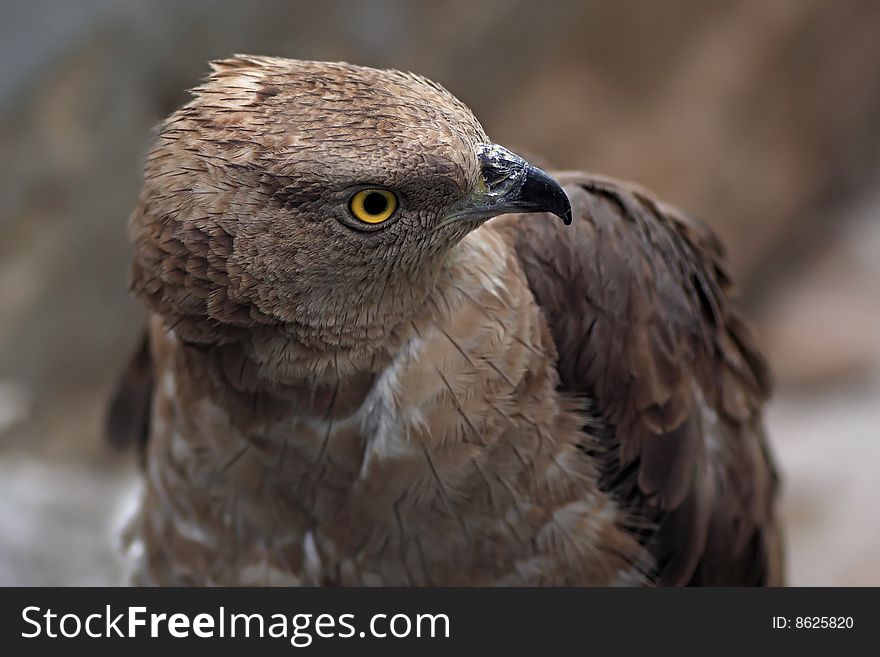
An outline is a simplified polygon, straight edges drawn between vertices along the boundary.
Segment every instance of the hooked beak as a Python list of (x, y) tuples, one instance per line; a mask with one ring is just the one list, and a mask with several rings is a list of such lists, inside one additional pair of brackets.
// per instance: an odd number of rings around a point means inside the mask
[(504, 213), (549, 212), (561, 218), (567, 226), (573, 221), (570, 202), (560, 185), (545, 172), (531, 165), (519, 156), (496, 144), (478, 144), (477, 151), (482, 184), (474, 194), (463, 201), (462, 205), (455, 213), (456, 218), (469, 219), (487, 219)]

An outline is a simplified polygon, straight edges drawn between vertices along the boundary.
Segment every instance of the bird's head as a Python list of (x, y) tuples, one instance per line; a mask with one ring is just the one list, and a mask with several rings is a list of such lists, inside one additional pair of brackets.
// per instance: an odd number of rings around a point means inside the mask
[(393, 323), (407, 307), (424, 300), (447, 254), (464, 236), (490, 218), (503, 213), (547, 211), (571, 222), (568, 198), (554, 179), (509, 151), (491, 142), (468, 108), (439, 85), (413, 74), (348, 65), (252, 57), (239, 57), (214, 63), (208, 80), (194, 91), (194, 99), (164, 121), (148, 159), (140, 204), (131, 221), (136, 253), (132, 289), (169, 323), (190, 326), (191, 340), (208, 342), (229, 336), (228, 328), (274, 323), (353, 336), (366, 336)]

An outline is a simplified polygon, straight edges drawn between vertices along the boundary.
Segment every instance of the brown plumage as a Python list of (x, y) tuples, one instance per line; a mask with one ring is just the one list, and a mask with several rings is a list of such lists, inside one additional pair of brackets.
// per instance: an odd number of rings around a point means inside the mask
[(142, 505), (127, 534), (138, 559), (133, 579), (141, 583), (184, 584), (459, 585), (780, 584), (780, 546), (774, 515), (777, 482), (762, 430), (761, 407), (769, 391), (765, 365), (746, 326), (729, 305), (730, 284), (717, 241), (708, 230), (631, 186), (580, 173), (546, 174), (490, 141), (466, 107), (439, 86), (415, 75), (337, 64), (239, 56), (219, 63), (190, 103), (162, 124), (130, 228), (135, 248), (131, 288), (152, 312), (148, 337), (114, 398), (108, 428), (113, 439), (144, 444), (145, 482)]

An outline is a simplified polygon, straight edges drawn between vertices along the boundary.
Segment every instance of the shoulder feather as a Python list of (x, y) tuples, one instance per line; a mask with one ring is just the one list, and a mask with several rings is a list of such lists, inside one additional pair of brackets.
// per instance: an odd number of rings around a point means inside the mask
[(731, 307), (732, 281), (725, 269), (721, 244), (709, 229), (638, 188), (600, 177), (576, 173), (558, 175), (572, 202), (576, 223), (566, 229), (547, 214), (502, 218), (514, 236), (518, 256), (556, 342), (561, 389), (588, 398), (606, 429), (600, 449), (585, 448), (603, 467), (603, 486), (626, 510), (655, 528), (641, 536), (656, 562), (659, 584), (751, 584), (779, 582), (780, 561), (774, 515), (777, 479), (765, 442), (760, 411), (770, 389), (768, 370), (747, 325)]

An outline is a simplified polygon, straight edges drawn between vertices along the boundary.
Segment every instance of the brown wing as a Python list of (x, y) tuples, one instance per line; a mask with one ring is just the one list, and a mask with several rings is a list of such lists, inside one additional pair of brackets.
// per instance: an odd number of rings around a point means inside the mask
[(149, 436), (151, 408), (153, 393), (154, 375), (148, 335), (145, 330), (125, 370), (119, 380), (110, 400), (105, 420), (105, 430), (108, 441), (113, 445), (120, 448), (136, 445), (142, 455)]
[(723, 267), (721, 247), (711, 231), (652, 199), (647, 193), (613, 181), (581, 174), (559, 175), (571, 200), (576, 221), (568, 228), (546, 214), (514, 218), (517, 251), (534, 294), (552, 330), (559, 354), (558, 367), (562, 389), (586, 397), (598, 420), (597, 441), (585, 441), (583, 449), (603, 465), (602, 485), (645, 529), (635, 530), (655, 558), (657, 582), (664, 585), (705, 584), (753, 585), (782, 583), (779, 541), (773, 513), (777, 481), (762, 429), (761, 408), (769, 389), (767, 369), (745, 324), (729, 305), (731, 282)]

